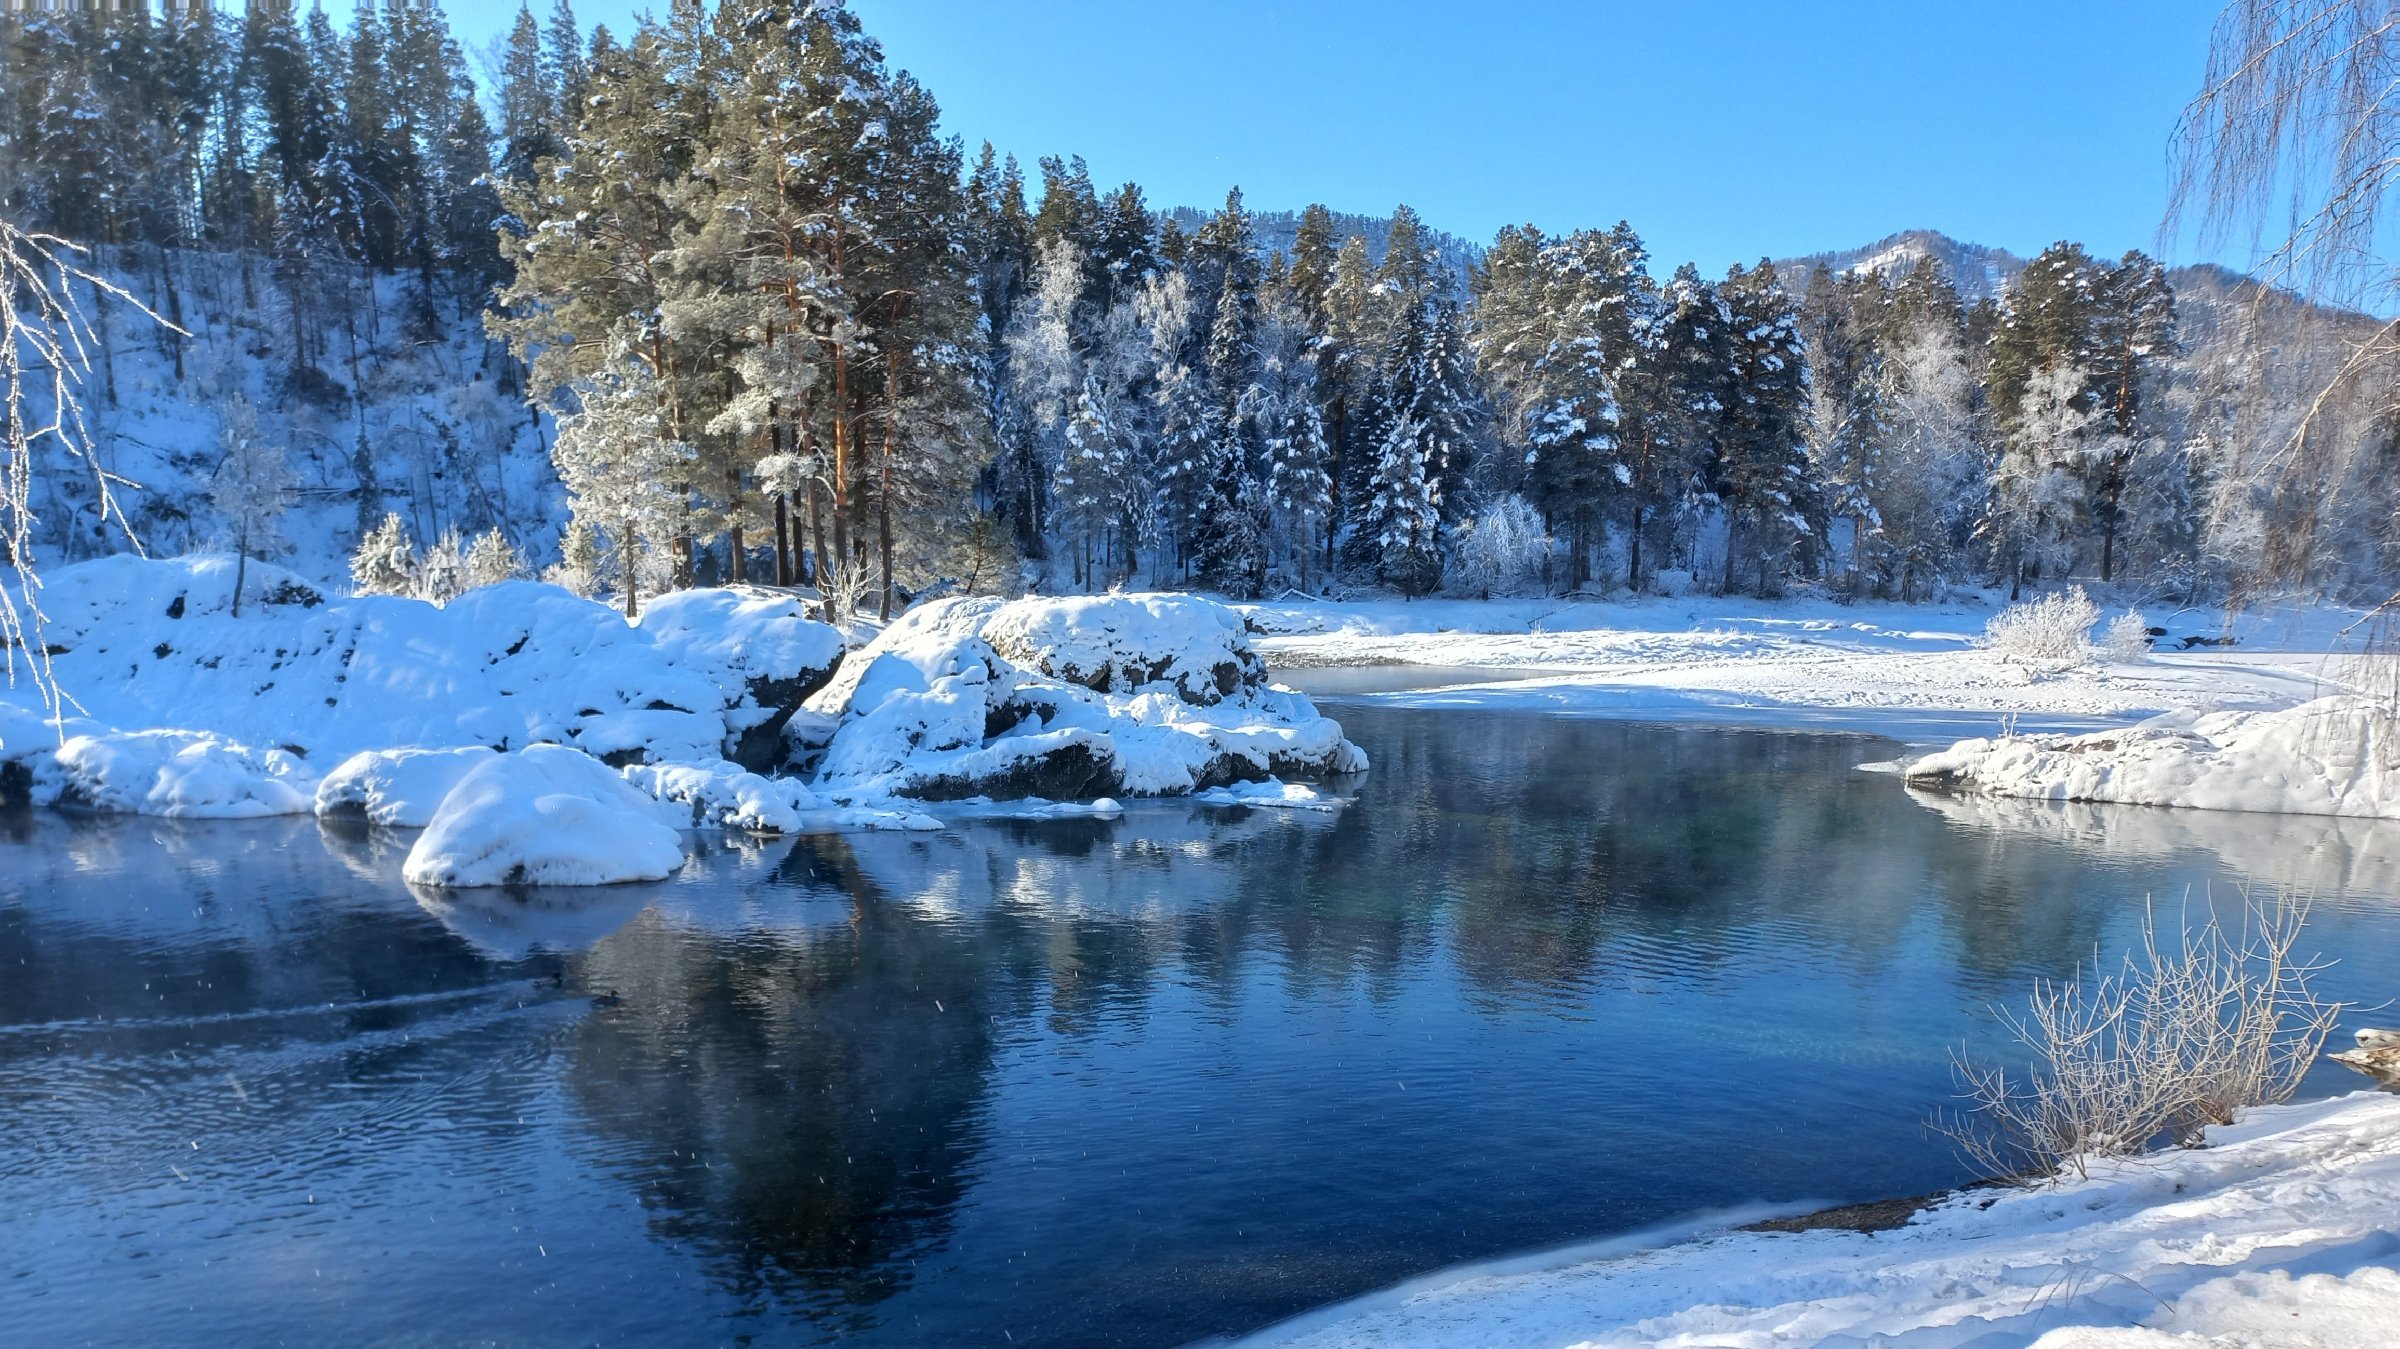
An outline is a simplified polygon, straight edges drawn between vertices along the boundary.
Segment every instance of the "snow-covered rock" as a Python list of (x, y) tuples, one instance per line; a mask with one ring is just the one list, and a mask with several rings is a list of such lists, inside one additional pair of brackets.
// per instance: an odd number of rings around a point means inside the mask
[(729, 760), (710, 763), (633, 765), (621, 770), (628, 782), (661, 802), (689, 813), (689, 828), (771, 835), (857, 829), (938, 829), (938, 822), (920, 813), (839, 805), (821, 798), (796, 779), (761, 776)]
[(1961, 788), (2036, 799), (2363, 817), (2400, 817), (2400, 726), (2389, 707), (2371, 700), (2337, 695), (2278, 712), (2172, 713), (2121, 730), (2071, 736), (2026, 736), (1966, 740), (1905, 765), (1904, 774), (1911, 785)]
[[(606, 606), (541, 583), (511, 582), (476, 589), (443, 606), (385, 595), (333, 600), (288, 572), (253, 562), (240, 617), (232, 615), (233, 560), (210, 556), (157, 560), (118, 555), (60, 568), (47, 575), (41, 596), (55, 675), (93, 721), (118, 729), (203, 731), (249, 744), (297, 747), (319, 762), (400, 746), (515, 748), (534, 743), (570, 744), (616, 762), (715, 760), (777, 714), (757, 699), (822, 683), (842, 646), (838, 632), (800, 617), (794, 601), (739, 592), (696, 591), (657, 600), (653, 617), (636, 627)], [(32, 694), (20, 688), (5, 696), (23, 706)]]
[(313, 805), (315, 781), (302, 760), (281, 749), (259, 749), (207, 733), (165, 730), (75, 735), (54, 751), (54, 772), (37, 772), (37, 801), (100, 811), (189, 818), (247, 818), (308, 813)]
[(740, 689), (743, 695), (728, 711), (728, 757), (748, 770), (765, 772), (784, 766), (790, 756), (783, 731), (808, 698), (831, 680), (843, 660), (846, 644), (837, 628), (808, 618), (798, 596), (749, 586), (675, 592), (652, 599), (641, 616), (640, 626), (672, 665), (704, 675), (722, 689)]
[(578, 750), (536, 744), (516, 752), (493, 755), (471, 768), (447, 794), (404, 862), (403, 875), (410, 884), (449, 888), (497, 886), (592, 885), (665, 878), (683, 865), (684, 849), (669, 809), (598, 760)]
[(1260, 808), (1278, 808), (1329, 812), (1339, 810), (1345, 801), (1308, 784), (1283, 782), (1270, 778), (1260, 782), (1250, 782), (1209, 789), (1195, 794), (1193, 799), (1206, 804)]
[(1164, 795), (1271, 777), (1308, 778), (1364, 770), (1366, 758), (1303, 696), (1270, 687), (1240, 615), (1220, 604), (1184, 596), (1114, 595), (1067, 599), (951, 599), (912, 610), (852, 657), (808, 706), (835, 726), (817, 766), (819, 789), (835, 794), (892, 795), (926, 799)]
[(406, 749), (361, 752), (344, 761), (318, 783), (313, 806), (318, 817), (330, 819), (355, 819), (388, 827), (423, 827), (430, 823), (444, 798), (468, 772), (495, 754), (492, 749), (477, 746), (446, 749)]
[(1133, 693), (1164, 684), (1185, 702), (1206, 707), (1265, 683), (1265, 665), (1251, 648), (1243, 616), (1227, 606), (1189, 596), (1142, 593), (1021, 602), (1001, 607), (984, 623), (981, 635), (1002, 658), (1053, 679), (1104, 693)]

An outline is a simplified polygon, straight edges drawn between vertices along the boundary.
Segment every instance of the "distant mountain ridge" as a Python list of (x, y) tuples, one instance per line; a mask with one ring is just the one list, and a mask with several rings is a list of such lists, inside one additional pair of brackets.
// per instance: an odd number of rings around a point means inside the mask
[(1935, 230), (1915, 229), (1898, 232), (1864, 246), (1775, 260), (1775, 268), (1787, 288), (1796, 292), (1805, 288), (1811, 274), (1821, 267), (1840, 272), (1856, 270), (1880, 273), (1895, 280), (1907, 273), (1921, 258), (1932, 257), (1943, 265), (1962, 298), (1969, 303), (2000, 296), (2026, 265), (2026, 260), (2006, 250), (1957, 240)]
[[(1464, 285), (1472, 267), (1480, 263), (1485, 251), (1484, 246), (1429, 225), (1422, 225), (1422, 233), (1438, 259)], [(1290, 257), (1301, 217), (1297, 211), (1266, 210), (1251, 213), (1254, 233), (1261, 255), (1278, 252)], [(1388, 244), (1392, 218), (1336, 211), (1330, 212), (1338, 243), (1355, 235), (1365, 237), (1371, 261), (1380, 263)], [(1159, 217), (1173, 220), (1186, 235), (1196, 231), (1216, 212), (1190, 207), (1175, 207), (1158, 212)]]

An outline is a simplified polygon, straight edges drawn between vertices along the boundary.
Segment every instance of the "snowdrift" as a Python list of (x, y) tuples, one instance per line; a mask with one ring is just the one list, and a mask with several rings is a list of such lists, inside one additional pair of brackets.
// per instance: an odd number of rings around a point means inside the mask
[(2279, 712), (2171, 713), (2122, 730), (2071, 736), (2029, 736), (1966, 740), (1905, 765), (1905, 778), (1913, 786), (1966, 789), (2043, 800), (2189, 807), (2202, 809), (2384, 818), (2400, 817), (2400, 729), (2389, 708), (2364, 698), (2327, 697)]
[[(513, 581), (473, 590), (444, 606), (386, 595), (334, 600), (289, 572), (252, 562), (241, 616), (232, 616), (235, 560), (212, 556), (159, 560), (116, 555), (60, 569), (48, 576), (39, 596), (55, 675), (91, 721), (111, 728), (199, 730), (247, 745), (281, 748), (322, 766), (362, 750), (566, 743), (616, 763), (720, 759), (830, 678), (842, 654), (840, 633), (802, 617), (796, 598), (741, 591), (702, 591), (662, 598), (641, 626), (556, 586)], [(33, 693), (21, 685), (6, 696), (24, 706)]]
[(1305, 696), (1273, 688), (1238, 613), (1209, 601), (1182, 596), (1140, 595), (1013, 601), (957, 597), (912, 610), (852, 657), (807, 705), (824, 743), (813, 757), (819, 789), (840, 796), (895, 796), (929, 800), (1039, 796), (1056, 799), (1179, 794), (1267, 778), (1309, 779), (1365, 770), (1365, 757)]

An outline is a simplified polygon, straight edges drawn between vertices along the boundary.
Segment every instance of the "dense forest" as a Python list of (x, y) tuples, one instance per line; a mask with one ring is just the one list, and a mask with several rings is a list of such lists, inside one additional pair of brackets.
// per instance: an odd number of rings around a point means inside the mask
[[(1692, 588), (1926, 599), (1959, 582), (2022, 587), (2074, 576), (2184, 599), (2228, 595), (2262, 574), (2306, 576), (2313, 592), (2383, 598), (2400, 566), (2385, 424), (2319, 392), (2362, 321), (2223, 274), (2054, 243), (1989, 295), (1925, 251), (1858, 266), (1656, 266), (1632, 227), (1503, 230), (1487, 248), (1465, 248), (1415, 215), (1255, 214), (1235, 189), (1214, 212), (1153, 205), (1136, 183), (1103, 189), (1075, 156), (1018, 160), (944, 134), (933, 94), (888, 64), (854, 12), (833, 0), (681, 0), (628, 35), (581, 28), (568, 5), (520, 14), (479, 80), (436, 4), (386, 0), (348, 18), (256, 0), (242, 14), (0, 14), (0, 217), (80, 243), (163, 323), (99, 293), (98, 436), (122, 438), (147, 544), (307, 554), (285, 515), (314, 511), (362, 587), (436, 589), (525, 568), (624, 603), (694, 579), (817, 585), (837, 610), (889, 611), (924, 591), (1196, 586), (1247, 597), (1291, 589), (1479, 594)], [(2288, 449), (2300, 434), (2362, 443), (2356, 483), (2293, 484)], [(86, 502), (58, 495), (40, 536), (66, 556), (111, 544)]]

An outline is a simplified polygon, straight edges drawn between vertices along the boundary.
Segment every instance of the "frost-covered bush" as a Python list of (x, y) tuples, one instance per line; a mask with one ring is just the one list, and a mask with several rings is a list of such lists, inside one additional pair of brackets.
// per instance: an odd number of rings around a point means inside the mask
[(2080, 585), (2033, 600), (2010, 605), (1988, 622), (1983, 646), (2008, 660), (2065, 667), (2083, 664), (2092, 658), (2090, 635), (2100, 614)]
[(418, 568), (416, 596), (437, 604), (444, 604), (470, 589), (468, 556), (466, 547), (456, 529), (444, 532), (426, 552)]
[(1672, 598), (1682, 597), (1692, 590), (1695, 580), (1694, 574), (1690, 570), (1674, 568), (1663, 568), (1653, 574), (1653, 586), (1658, 594)]
[(601, 548), (598, 534), (587, 520), (575, 519), (568, 523), (561, 539), (562, 560), (544, 571), (542, 579), (586, 598), (595, 597), (600, 591)]
[(2031, 1065), (2018, 1069), (1960, 1051), (1953, 1063), (1969, 1113), (1939, 1123), (1971, 1159), (1995, 1176), (2039, 1183), (2069, 1171), (2083, 1177), (2096, 1160), (2140, 1154), (2162, 1140), (2196, 1145), (2207, 1126), (2231, 1123), (2240, 1109), (2290, 1100), (2345, 1008), (2313, 991), (2312, 979), (2328, 962), (2298, 953), (2309, 907), (2304, 897), (2248, 897), (2230, 925), (2211, 908), (2198, 923), (2146, 913), (2138, 946), (2113, 970), (2096, 960), (2066, 980), (2038, 982), (2024, 1012), (2002, 1011), (2001, 1021)]
[(1452, 592), (1485, 597), (1515, 595), (1540, 584), (1551, 543), (1539, 512), (1519, 495), (1507, 494), (1498, 497), (1458, 530), (1451, 553), (1448, 580)]
[(529, 574), (529, 570), (505, 535), (496, 527), (478, 536), (468, 550), (465, 561), (466, 579), (469, 589), (520, 578)]
[(362, 538), (350, 561), (350, 571), (358, 594), (408, 595), (414, 593), (416, 582), (415, 544), (405, 521), (396, 513), (387, 513), (379, 525)]
[(2111, 621), (2103, 632), (2102, 649), (2111, 660), (2122, 662), (2135, 662), (2146, 658), (2151, 649), (2148, 620), (2137, 608), (2121, 614)]

